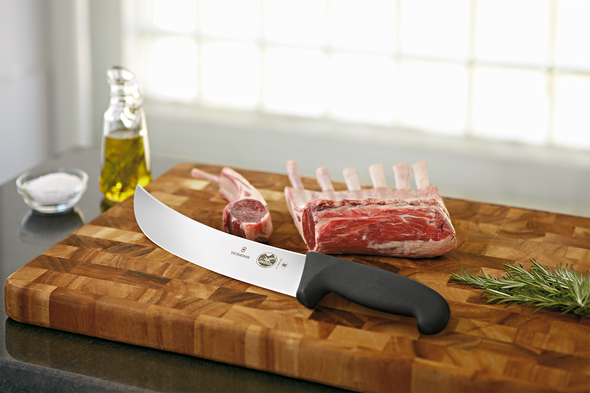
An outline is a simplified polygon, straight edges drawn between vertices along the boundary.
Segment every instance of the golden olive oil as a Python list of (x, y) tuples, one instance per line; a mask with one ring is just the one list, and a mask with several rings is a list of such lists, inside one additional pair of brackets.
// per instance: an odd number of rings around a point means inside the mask
[(107, 199), (114, 202), (119, 202), (134, 194), (136, 185), (146, 186), (152, 179), (149, 155), (149, 147), (145, 133), (138, 135), (135, 132), (127, 130), (121, 130), (112, 132), (104, 136), (100, 180), (100, 189)]

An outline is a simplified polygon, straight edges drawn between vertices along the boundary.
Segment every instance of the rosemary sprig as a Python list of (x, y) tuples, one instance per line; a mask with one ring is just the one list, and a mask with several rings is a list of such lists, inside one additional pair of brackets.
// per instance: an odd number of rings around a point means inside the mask
[(521, 265), (504, 264), (505, 276), (499, 279), (488, 276), (481, 269), (481, 275), (475, 276), (461, 266), (461, 275), (453, 272), (451, 277), (456, 283), (470, 285), (475, 288), (481, 288), (483, 291), (481, 295), (488, 294), (488, 303), (507, 303), (507, 306), (513, 303), (529, 306), (534, 305), (536, 308), (533, 313), (543, 308), (558, 309), (564, 314), (569, 312), (579, 316), (590, 318), (590, 269), (584, 274), (575, 272), (572, 266), (566, 265), (564, 269), (561, 264), (557, 266), (555, 273), (537, 263), (535, 259), (530, 259), (534, 266), (528, 271)]

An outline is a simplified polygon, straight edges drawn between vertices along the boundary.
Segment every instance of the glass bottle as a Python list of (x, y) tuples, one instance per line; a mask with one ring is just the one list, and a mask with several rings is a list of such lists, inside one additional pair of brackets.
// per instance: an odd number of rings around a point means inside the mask
[(151, 180), (151, 166), (145, 114), (141, 106), (143, 100), (140, 86), (134, 74), (125, 68), (118, 66), (112, 66), (107, 71), (107, 80), (110, 85), (110, 104), (104, 115), (102, 148), (101, 161), (100, 188), (106, 199), (112, 202), (119, 202), (134, 194), (137, 183), (145, 187)]

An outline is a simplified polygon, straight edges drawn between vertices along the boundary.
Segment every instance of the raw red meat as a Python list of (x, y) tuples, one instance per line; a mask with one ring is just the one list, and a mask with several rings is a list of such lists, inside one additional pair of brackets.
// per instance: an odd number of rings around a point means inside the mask
[(286, 187), (285, 192), (288, 208), (301, 235), (310, 250), (328, 254), (366, 254), (418, 258), (439, 256), (454, 250), (456, 246), (456, 235), (450, 220), (450, 216), (436, 187), (429, 184), (426, 162), (422, 161), (412, 165), (417, 191), (411, 191), (409, 165), (405, 163), (393, 166), (396, 190), (387, 188), (382, 163), (369, 167), (374, 189), (361, 189), (355, 168), (347, 168), (343, 172), (348, 191), (334, 191), (327, 168), (318, 168), (316, 172), (318, 182), (322, 191), (313, 191), (304, 189), (294, 161), (289, 161), (286, 166), (292, 187)]
[(224, 209), (222, 220), (224, 230), (231, 234), (252, 240), (265, 243), (269, 241), (273, 230), (270, 214), (266, 206), (266, 202), (262, 196), (242, 175), (230, 168), (224, 167), (219, 177), (210, 174), (195, 168), (190, 172), (193, 177), (207, 180), (215, 182), (219, 184), (219, 194), (230, 203)]

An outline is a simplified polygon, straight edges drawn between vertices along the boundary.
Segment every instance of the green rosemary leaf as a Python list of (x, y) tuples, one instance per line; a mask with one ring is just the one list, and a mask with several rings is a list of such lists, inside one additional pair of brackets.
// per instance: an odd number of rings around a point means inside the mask
[(563, 313), (572, 313), (579, 316), (590, 318), (590, 269), (584, 274), (580, 272), (576, 273), (573, 267), (567, 264), (564, 268), (561, 264), (556, 266), (555, 272), (539, 264), (535, 259), (531, 259), (533, 266), (527, 271), (522, 265), (504, 264), (504, 270), (505, 276), (501, 278), (495, 278), (486, 274), (481, 269), (481, 274), (474, 276), (461, 265), (461, 274), (451, 273), (451, 278), (458, 283), (482, 289), (482, 297), (485, 293), (488, 297), (488, 303), (498, 303), (517, 304), (536, 307), (533, 313), (544, 308), (559, 310)]

